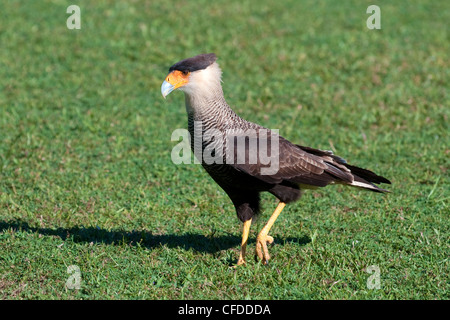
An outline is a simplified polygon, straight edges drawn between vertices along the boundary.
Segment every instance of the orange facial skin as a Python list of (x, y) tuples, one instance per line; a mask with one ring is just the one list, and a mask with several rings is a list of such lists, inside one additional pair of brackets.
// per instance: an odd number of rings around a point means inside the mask
[(173, 88), (176, 89), (187, 84), (189, 81), (189, 72), (185, 73), (182, 72), (177, 70), (175, 70), (168, 74), (165, 80), (166, 81), (175, 87)]

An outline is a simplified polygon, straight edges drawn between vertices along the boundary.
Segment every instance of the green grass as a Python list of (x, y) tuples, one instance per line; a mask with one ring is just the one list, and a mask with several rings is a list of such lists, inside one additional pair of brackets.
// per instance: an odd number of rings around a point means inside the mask
[[(382, 30), (368, 30), (366, 25), (368, 1), (216, 1), (80, 1), (82, 30), (66, 29), (67, 9), (71, 1), (2, 1), (0, 20), (0, 299), (449, 299), (449, 173), (449, 35), (450, 5), (445, 1), (380, 1)], [(296, 143), (334, 151), (354, 164), (372, 169), (392, 180), (391, 193), (386, 196), (340, 186), (306, 192), (301, 201), (286, 208), (271, 231), (276, 243), (270, 250), (273, 258), (267, 268), (252, 258), (255, 236), (277, 204), (275, 198), (263, 196), (264, 212), (251, 230), (247, 266), (231, 270), (238, 256), (242, 227), (227, 196), (198, 165), (173, 165), (169, 154), (176, 143), (169, 140), (174, 129), (187, 127), (183, 94), (174, 92), (164, 101), (159, 90), (171, 63), (203, 52), (215, 52), (223, 69), (223, 87), (229, 103), (243, 117), (275, 130)], [(70, 264), (80, 267), (82, 284), (79, 290), (65, 288)], [(374, 264), (380, 268), (381, 289), (369, 289), (366, 284), (370, 274), (364, 270)]]

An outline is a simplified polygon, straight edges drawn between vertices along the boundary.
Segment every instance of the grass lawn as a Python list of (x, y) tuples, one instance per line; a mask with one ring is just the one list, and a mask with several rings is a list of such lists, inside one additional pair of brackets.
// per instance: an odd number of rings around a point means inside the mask
[[(66, 8), (75, 2), (59, 1), (2, 1), (0, 17), (0, 299), (450, 299), (449, 258), (450, 247), (449, 190), (450, 43), (449, 38), (450, 5), (448, 1), (257, 1), (76, 1), (81, 9), (81, 30), (68, 30)], [(244, 118), (281, 131), (281, 135), (299, 144), (331, 150), (356, 165), (368, 168), (392, 180), (391, 193), (386, 195), (337, 186), (306, 192), (300, 201), (286, 207), (271, 231), (276, 244), (269, 249), (273, 258), (267, 267), (252, 259), (256, 235), (278, 203), (272, 195), (263, 196), (263, 212), (251, 230), (246, 267), (229, 268), (238, 258), (242, 227), (227, 196), (198, 165), (174, 165), (171, 160), (171, 149), (179, 142), (170, 140), (174, 129), (188, 127), (183, 94), (175, 91), (164, 101), (159, 90), (170, 66), (179, 60), (205, 52), (216, 52), (223, 71), (223, 88), (229, 104)], [(373, 3), (381, 8), (381, 30), (368, 30), (366, 8)], [(66, 282), (79, 275), (80, 289), (67, 288)], [(379, 275), (379, 290), (368, 285), (369, 277)], [(68, 274), (67, 268), (76, 264), (80, 273)], [(370, 266), (378, 266), (379, 274), (366, 272)]]

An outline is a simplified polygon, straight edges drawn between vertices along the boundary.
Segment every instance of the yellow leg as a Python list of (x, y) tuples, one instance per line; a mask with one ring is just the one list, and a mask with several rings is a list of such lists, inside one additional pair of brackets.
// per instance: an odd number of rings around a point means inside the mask
[(267, 247), (267, 243), (272, 243), (274, 238), (268, 235), (270, 230), (274, 223), (286, 204), (282, 202), (280, 202), (272, 215), (267, 223), (260, 232), (257, 237), (256, 242), (256, 253), (258, 257), (262, 260), (264, 264), (267, 264), (270, 257)]
[(245, 259), (246, 249), (249, 232), (251, 225), (252, 219), (250, 219), (244, 222), (243, 232), (242, 236), (241, 249), (239, 257), (237, 264), (237, 266), (244, 264), (245, 264)]

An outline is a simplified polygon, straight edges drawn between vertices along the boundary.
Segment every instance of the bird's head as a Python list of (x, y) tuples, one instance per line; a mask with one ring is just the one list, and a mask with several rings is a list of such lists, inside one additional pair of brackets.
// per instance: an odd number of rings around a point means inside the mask
[(220, 85), (221, 75), (221, 71), (216, 62), (217, 57), (213, 52), (208, 54), (203, 54), (177, 62), (177, 63), (170, 67), (169, 72), (161, 87), (161, 92), (164, 98), (170, 93), (178, 88), (188, 94), (198, 93), (200, 91), (205, 91), (212, 86)]

